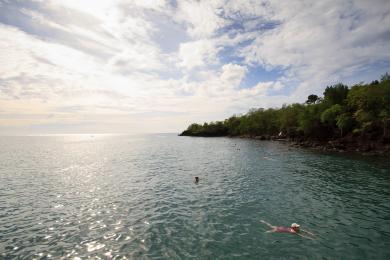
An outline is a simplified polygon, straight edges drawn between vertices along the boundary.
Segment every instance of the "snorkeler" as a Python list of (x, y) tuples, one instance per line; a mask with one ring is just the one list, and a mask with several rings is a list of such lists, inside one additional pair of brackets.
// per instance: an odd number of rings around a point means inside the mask
[[(315, 235), (312, 233), (308, 231), (301, 229), (300, 230), (300, 225), (296, 223), (291, 224), (291, 227), (275, 226), (272, 225), (263, 220), (259, 220), (264, 224), (265, 224), (271, 228), (272, 229), (265, 232), (267, 233), (271, 233), (275, 232), (282, 233), (287, 233), (296, 234), (302, 237), (310, 239), (314, 239)], [(304, 233), (310, 235), (310, 236), (305, 235), (301, 234)]]

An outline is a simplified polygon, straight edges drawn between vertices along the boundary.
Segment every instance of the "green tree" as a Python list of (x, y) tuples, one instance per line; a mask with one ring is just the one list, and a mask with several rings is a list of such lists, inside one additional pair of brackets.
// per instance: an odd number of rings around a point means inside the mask
[(280, 118), (279, 116), (280, 124), (280, 131), (288, 136), (294, 137), (298, 135), (299, 127), (299, 116), (305, 108), (303, 105), (299, 104), (294, 104), (287, 106), (283, 106), (280, 112)]
[(232, 136), (236, 136), (240, 134), (240, 128), (241, 118), (235, 115), (224, 121), (225, 126), (228, 128), (228, 134)]
[(387, 130), (390, 125), (390, 111), (388, 110), (384, 110), (379, 114), (379, 118), (381, 119), (383, 126), (383, 137), (386, 138), (388, 134), (387, 131)]
[(310, 95), (309, 95), (307, 99), (306, 104), (312, 104), (316, 103), (319, 99), (320, 98), (316, 95), (312, 94)]
[(340, 104), (336, 104), (322, 112), (321, 117), (321, 122), (334, 132), (335, 132), (336, 125), (338, 117), (342, 114), (343, 110), (343, 109)]
[(324, 101), (330, 106), (337, 104), (341, 105), (347, 97), (349, 89), (347, 88), (349, 87), (340, 83), (333, 86), (327, 86), (324, 92)]
[(383, 82), (390, 81), (390, 75), (387, 71), (385, 74), (381, 76), (381, 82)]
[(299, 130), (303, 131), (303, 132), (306, 136), (313, 137), (319, 137), (323, 136), (324, 132), (323, 130), (322, 132), (322, 126), (321, 122), (320, 117), (322, 111), (322, 107), (318, 104), (310, 104), (312, 105), (307, 105), (299, 115)]
[(321, 115), (321, 122), (328, 125), (332, 126), (336, 123), (336, 119), (342, 112), (342, 107), (338, 104), (336, 104), (329, 108), (324, 111)]
[(185, 135), (208, 136), (239, 135), (248, 135), (252, 136), (261, 135), (276, 135), (280, 132), (289, 137), (318, 138), (333, 138), (339, 129), (341, 136), (347, 135), (351, 133), (358, 133), (372, 140), (378, 140), (382, 137), (383, 140), (388, 140), (388, 136), (390, 124), (390, 75), (387, 73), (382, 77), (380, 82), (376, 80), (368, 84), (361, 83), (349, 89), (346, 85), (340, 84), (326, 87), (324, 94), (324, 99), (313, 94), (308, 96), (306, 104), (293, 104), (277, 109), (251, 109), (246, 115), (233, 116), (221, 122), (204, 123), (203, 125), (196, 124), (192, 124), (181, 134)]
[(351, 130), (354, 124), (354, 121), (352, 117), (349, 113), (344, 113), (336, 117), (336, 124), (340, 131), (340, 135), (343, 136), (343, 132), (344, 133)]
[(201, 125), (194, 123), (190, 125), (187, 129), (187, 130), (195, 133), (201, 131), (202, 127)]

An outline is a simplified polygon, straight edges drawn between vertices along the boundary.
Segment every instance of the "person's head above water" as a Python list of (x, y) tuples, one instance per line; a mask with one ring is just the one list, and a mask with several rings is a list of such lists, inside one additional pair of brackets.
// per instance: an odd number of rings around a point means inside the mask
[(195, 181), (196, 183), (199, 182), (199, 177), (195, 177)]
[(291, 228), (295, 230), (295, 231), (299, 231), (300, 225), (296, 223), (292, 223), (291, 226)]

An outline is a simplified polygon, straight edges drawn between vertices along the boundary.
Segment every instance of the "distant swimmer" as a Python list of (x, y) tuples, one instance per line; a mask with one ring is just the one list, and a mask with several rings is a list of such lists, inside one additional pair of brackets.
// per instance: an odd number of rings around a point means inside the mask
[[(314, 239), (315, 235), (312, 233), (308, 231), (301, 229), (300, 230), (300, 225), (296, 223), (291, 224), (291, 227), (275, 226), (272, 225), (263, 220), (259, 220), (264, 224), (265, 224), (271, 228), (272, 229), (265, 232), (267, 233), (271, 233), (275, 232), (280, 233), (287, 233), (296, 234), (302, 237), (310, 239)], [(308, 235), (303, 235), (306, 234)]]
[(195, 184), (198, 184), (199, 182), (199, 177), (195, 177), (194, 180)]

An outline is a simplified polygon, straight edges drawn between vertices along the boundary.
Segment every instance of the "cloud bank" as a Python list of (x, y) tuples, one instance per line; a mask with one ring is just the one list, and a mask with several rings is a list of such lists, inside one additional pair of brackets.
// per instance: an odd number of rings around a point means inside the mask
[(115, 0), (93, 1), (12, 1), (0, 0), (0, 133), (125, 132), (178, 132), (190, 123), (222, 119), (234, 113), (242, 113), (253, 107), (271, 107), (293, 102), (303, 102), (310, 93), (321, 94), (323, 87), (340, 81), (351, 83), (375, 79), (390, 69), (390, 5), (387, 0), (365, 1), (277, 1), (238, 0), (194, 1), (181, 0), (137, 1)]

